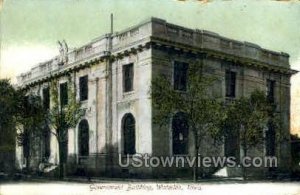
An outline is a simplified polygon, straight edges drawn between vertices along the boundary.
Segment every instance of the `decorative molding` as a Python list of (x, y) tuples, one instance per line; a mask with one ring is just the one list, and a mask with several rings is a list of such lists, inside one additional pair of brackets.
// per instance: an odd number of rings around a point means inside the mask
[(183, 53), (192, 53), (197, 55), (206, 53), (208, 57), (211, 57), (217, 59), (229, 61), (237, 63), (239, 63), (244, 66), (253, 67), (283, 74), (291, 75), (297, 73), (298, 71), (287, 68), (286, 67), (276, 66), (275, 65), (259, 61), (255, 59), (248, 58), (222, 52), (204, 48), (201, 48), (193, 46), (175, 42), (166, 40), (163, 40), (159, 38), (152, 38), (154, 39), (150, 42), (154, 45), (154, 48), (159, 49), (172, 50), (179, 51)]

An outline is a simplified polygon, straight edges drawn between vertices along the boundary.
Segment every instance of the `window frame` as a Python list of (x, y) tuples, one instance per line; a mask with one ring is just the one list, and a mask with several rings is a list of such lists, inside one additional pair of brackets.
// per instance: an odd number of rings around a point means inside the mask
[[(131, 156), (135, 154), (136, 154), (136, 122), (135, 117), (130, 113), (128, 113), (124, 115), (122, 119), (122, 131), (123, 141), (122, 145), (123, 151), (122, 150), (123, 155), (127, 155)], [(126, 123), (128, 119), (131, 119), (132, 123), (133, 124), (128, 124), (131, 126), (125, 126), (127, 125)]]
[(43, 101), (43, 106), (45, 110), (49, 110), (50, 108), (50, 87), (48, 86), (49, 87), (45, 87), (42, 89)]
[(267, 98), (269, 102), (274, 103), (275, 101), (275, 93), (276, 85), (276, 81), (271, 79), (267, 79), (266, 84), (266, 89), (267, 87), (266, 92)]
[(236, 96), (237, 79), (237, 72), (230, 70), (226, 70), (225, 73), (225, 97), (230, 98), (235, 98)]
[[(176, 112), (172, 118), (171, 123), (171, 135), (172, 145), (171, 143), (172, 151), (172, 155), (175, 156), (185, 156), (189, 154), (189, 126), (187, 116), (185, 113), (181, 112)], [(185, 120), (186, 129), (180, 130), (174, 128), (175, 120)], [(178, 135), (178, 137), (180, 133), (183, 135), (182, 140), (178, 139), (180, 140), (173, 139)], [(183, 150), (182, 151), (182, 152), (174, 147), (177, 145), (178, 146), (181, 146), (177, 148), (181, 149)], [(182, 144), (185, 147), (182, 149)], [(175, 131), (177, 131), (176, 133), (175, 135)]]
[(84, 101), (88, 100), (88, 94), (89, 90), (88, 85), (88, 75), (84, 75), (84, 76), (79, 77), (79, 99), (80, 101)]
[(123, 86), (123, 93), (126, 93), (134, 91), (134, 64), (132, 63), (128, 63), (130, 64), (126, 64), (122, 66), (122, 74), (123, 80), (122, 78)]
[[(183, 92), (187, 91), (188, 81), (188, 75), (189, 63), (187, 62), (176, 60), (174, 60), (173, 63), (173, 89), (177, 91), (183, 91)], [(182, 67), (178, 67), (179, 64)]]
[[(90, 149), (89, 142), (90, 137), (89, 132), (89, 124), (87, 120), (85, 119), (84, 119), (80, 121), (78, 125), (78, 155), (82, 157), (83, 156), (89, 156)], [(84, 146), (81, 144), (85, 144), (85, 147), (81, 147)], [(85, 148), (85, 150), (82, 149)], [(87, 132), (82, 132), (85, 131)], [(86, 139), (83, 139), (84, 138)], [(84, 142), (86, 143), (83, 143)]]
[(60, 91), (59, 89), (60, 95), (59, 93), (60, 97), (60, 106), (63, 107), (67, 106), (69, 102), (68, 97), (69, 99), (68, 95), (69, 97), (68, 90), (68, 82), (62, 82), (64, 83), (60, 83)]
[(44, 141), (43, 146), (43, 161), (47, 162), (50, 157), (51, 153), (51, 135), (49, 126), (46, 126), (43, 133), (43, 143)]

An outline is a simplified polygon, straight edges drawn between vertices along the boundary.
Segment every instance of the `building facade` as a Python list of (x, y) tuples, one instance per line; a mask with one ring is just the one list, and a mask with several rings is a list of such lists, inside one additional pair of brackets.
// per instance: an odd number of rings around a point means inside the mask
[[(67, 86), (72, 85), (76, 92), (76, 97), (86, 111), (85, 115), (79, 122), (77, 127), (68, 131), (67, 158), (67, 169), (69, 174), (85, 174), (99, 176), (124, 176), (128, 175), (162, 177), (190, 174), (191, 169), (163, 168), (123, 168), (118, 165), (119, 158), (118, 154), (148, 154), (154, 156), (171, 156), (183, 152), (176, 149), (176, 141), (172, 135), (175, 131), (172, 125), (162, 129), (153, 123), (153, 109), (151, 95), (151, 81), (157, 75), (163, 73), (169, 76), (174, 82), (174, 87), (181, 88), (185, 86), (177, 80), (181, 80), (182, 72), (188, 64), (198, 63), (202, 60), (209, 68), (208, 72), (217, 76), (219, 80), (212, 90), (214, 94), (227, 100), (249, 95), (255, 89), (265, 90), (275, 101), (282, 120), (281, 128), (275, 130), (271, 135), (261, 135), (271, 137), (269, 143), (273, 148), (262, 147), (251, 152), (259, 157), (269, 155), (278, 157), (279, 169), (286, 173), (289, 169), (290, 155), (289, 127), (290, 123), (290, 78), (294, 71), (290, 69), (288, 54), (276, 52), (264, 49), (252, 43), (236, 41), (205, 30), (194, 30), (168, 23), (164, 19), (152, 18), (137, 25), (120, 32), (104, 35), (79, 48), (69, 51), (65, 42), (61, 44), (60, 55), (46, 62), (41, 63), (34, 67), (28, 72), (18, 76), (19, 87), (27, 87), (30, 91), (40, 95), (48, 108), (52, 106), (49, 89), (49, 82), (57, 78), (61, 104), (67, 104)], [(43, 161), (56, 166), (59, 162), (57, 141), (53, 135), (45, 135), (45, 139), (37, 141), (40, 145), (36, 149), (29, 152), (32, 167), (37, 169)], [(202, 145), (203, 155), (225, 155), (226, 151), (224, 146), (213, 148), (208, 141)], [(25, 165), (23, 148), (17, 147), (17, 166), (21, 169)], [(192, 154), (192, 142), (188, 142), (187, 154)], [(275, 136), (281, 136), (283, 141), (277, 142)], [(190, 133), (187, 139), (191, 139)]]

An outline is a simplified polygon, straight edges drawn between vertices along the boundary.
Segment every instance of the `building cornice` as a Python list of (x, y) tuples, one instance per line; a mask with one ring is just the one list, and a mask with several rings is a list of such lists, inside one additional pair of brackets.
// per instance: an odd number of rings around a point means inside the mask
[[(97, 38), (88, 43), (61, 56), (57, 56), (52, 59), (37, 65), (27, 72), (18, 76), (19, 87), (30, 86), (46, 81), (55, 77), (59, 77), (69, 73), (75, 71), (91, 66), (106, 59), (114, 61), (123, 58), (127, 56), (136, 54), (152, 47), (168, 50), (173, 50), (182, 53), (187, 53), (195, 55), (205, 55), (212, 58), (228, 61), (241, 65), (287, 75), (291, 75), (297, 73), (297, 71), (290, 69), (289, 61), (289, 55), (285, 53), (268, 50), (261, 47), (253, 43), (243, 42), (223, 37), (216, 33), (204, 30), (195, 29), (191, 29), (174, 24), (168, 23), (164, 20), (156, 18), (151, 18), (137, 25), (128, 28), (122, 31), (111, 34), (107, 34)], [(61, 64), (61, 60), (62, 56), (64, 60)]]
[(38, 76), (24, 82), (20, 87), (25, 88), (27, 88), (35, 86), (52, 80), (53, 79), (61, 77), (69, 74), (73, 72), (78, 72), (79, 70), (87, 68), (95, 65), (99, 63), (100, 62), (102, 62), (110, 60), (114, 61), (118, 59), (121, 59), (127, 56), (138, 53), (150, 48), (150, 42), (145, 43), (136, 45), (133, 47), (125, 49), (118, 51), (113, 54), (109, 52), (105, 52), (105, 54), (97, 55), (78, 61), (68, 64), (63, 65), (60, 69), (55, 69), (57, 70), (47, 72), (45, 75)]
[(261, 69), (266, 70), (273, 72), (290, 75), (296, 74), (298, 71), (288, 68), (282, 66), (278, 66), (268, 63), (262, 62), (258, 60), (237, 55), (233, 54), (228, 54), (224, 52), (219, 51), (201, 47), (193, 46), (186, 44), (176, 42), (156, 37), (152, 37), (151, 40), (151, 45), (152, 45), (157, 48), (165, 49), (169, 50), (171, 49), (177, 51), (201, 55), (205, 54), (209, 57), (211, 57), (236, 63), (249, 67)]
[(94, 65), (104, 61), (108, 58), (109, 58), (109, 54), (105, 56), (97, 57), (97, 56), (88, 59), (78, 63), (78, 62), (67, 66), (57, 70), (48, 72), (47, 74), (37, 77), (34, 78), (23, 83), (22, 84), (21, 88), (29, 88), (38, 85), (42, 83), (48, 82), (56, 78), (62, 77), (72, 73), (75, 72), (77, 72), (82, 69), (93, 66)]

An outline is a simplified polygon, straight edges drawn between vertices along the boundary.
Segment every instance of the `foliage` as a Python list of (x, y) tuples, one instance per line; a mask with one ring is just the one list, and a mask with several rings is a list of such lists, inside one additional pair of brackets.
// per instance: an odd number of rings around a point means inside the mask
[(0, 152), (7, 152), (14, 151), (15, 149), (15, 137), (16, 133), (15, 128), (17, 118), (16, 116), (18, 112), (18, 97), (20, 97), (16, 94), (18, 93), (11, 84), (9, 80), (7, 79), (0, 79)]
[[(42, 136), (46, 131), (50, 131), (57, 139), (59, 147), (60, 164), (64, 163), (65, 150), (63, 148), (67, 143), (67, 137), (68, 129), (75, 127), (80, 119), (84, 115), (84, 111), (81, 107), (80, 103), (76, 101), (76, 93), (71, 84), (71, 77), (69, 77), (68, 94), (68, 104), (62, 108), (59, 101), (58, 83), (57, 80), (53, 80), (50, 85), (51, 106), (49, 110), (46, 110), (43, 106), (41, 98), (39, 95), (35, 95), (29, 91), (23, 90), (15, 90), (10, 84), (8, 80), (0, 80), (0, 90), (1, 94), (0, 99), (0, 107), (1, 105), (0, 114), (1, 119), (0, 122), (0, 128), (1, 132), (0, 143), (4, 143), (4, 140), (8, 140), (7, 135), (2, 137), (2, 134), (13, 134), (10, 136), (13, 151), (15, 148), (15, 128), (18, 127), (19, 129), (17, 136), (17, 140), (18, 144), (26, 148), (30, 147), (30, 140), (35, 136)], [(25, 158), (29, 158), (29, 154), (25, 154)]]
[(170, 120), (175, 113), (179, 111), (184, 112), (187, 116), (191, 129), (197, 136), (199, 140), (198, 143), (201, 143), (201, 137), (209, 134), (214, 138), (218, 139), (221, 132), (219, 127), (226, 116), (223, 110), (222, 100), (217, 97), (212, 96), (210, 91), (214, 83), (217, 79), (204, 73), (204, 68), (202, 64), (196, 64), (198, 63), (189, 65), (188, 74), (187, 91), (178, 91), (174, 90), (170, 79), (163, 75), (158, 76), (153, 79), (151, 91), (152, 95), (154, 110), (154, 123), (162, 125), (169, 124)]
[(300, 175), (300, 144), (300, 136), (296, 134), (295, 135), (291, 135), (291, 148), (292, 164), (292, 171), (295, 176), (297, 175), (299, 179)]
[(14, 152), (16, 143), (24, 147), (24, 156), (27, 160), (27, 169), (29, 166), (29, 149), (31, 141), (30, 140), (34, 137), (41, 136), (43, 132), (46, 119), (46, 116), (39, 96), (30, 93), (22, 89), (16, 89), (11, 85), (9, 80), (3, 79), (5, 80), (0, 80), (0, 109), (0, 151), (3, 152)]
[(270, 113), (273, 113), (273, 108), (263, 91), (254, 90), (249, 97), (243, 97), (239, 98), (228, 104), (226, 108), (227, 112), (227, 117), (225, 123), (226, 135), (229, 136), (234, 135), (238, 135), (240, 143), (246, 155), (248, 150), (264, 142), (264, 132), (267, 128), (269, 123), (272, 118)]
[(50, 125), (54, 131), (50, 132), (55, 135), (57, 139), (59, 148), (59, 153), (60, 177), (64, 177), (64, 165), (63, 165), (66, 161), (66, 151), (68, 139), (68, 128), (74, 128), (77, 124), (81, 117), (85, 114), (85, 110), (81, 109), (81, 103), (76, 101), (76, 91), (72, 87), (71, 83), (73, 83), (69, 75), (68, 84), (68, 104), (65, 106), (61, 106), (59, 100), (59, 94), (58, 90), (59, 88), (57, 80), (54, 80), (51, 82), (50, 91), (52, 101), (52, 105), (50, 110), (48, 119)]
[[(205, 137), (209, 136), (220, 142), (224, 140), (224, 137), (229, 136), (237, 135), (242, 148), (246, 156), (248, 150), (264, 142), (264, 132), (269, 124), (275, 126), (279, 126), (279, 121), (278, 116), (275, 111), (275, 106), (268, 99), (264, 91), (254, 90), (249, 97), (244, 97), (238, 98), (231, 102), (224, 102), (222, 97), (214, 97), (212, 91), (217, 78), (205, 73), (208, 72), (202, 62), (189, 65), (187, 79), (187, 91), (178, 91), (174, 90), (171, 79), (164, 75), (160, 75), (153, 79), (151, 91), (153, 102), (154, 112), (153, 110), (154, 123), (162, 125), (166, 125), (170, 124), (170, 120), (176, 112), (184, 112), (187, 116), (190, 129), (193, 133), (195, 140), (195, 156), (199, 154), (200, 147)], [(194, 168), (194, 179), (197, 179), (197, 172)]]
[[(222, 130), (221, 126), (226, 117), (226, 114), (223, 109), (223, 104), (220, 98), (212, 96), (211, 89), (217, 80), (216, 78), (205, 73), (205, 67), (202, 62), (198, 63), (189, 64), (187, 76), (187, 87), (186, 91), (175, 91), (170, 79), (164, 75), (160, 75), (153, 79), (151, 90), (154, 110), (153, 119), (156, 124), (163, 125), (169, 124), (171, 119), (176, 112), (183, 112), (187, 117), (189, 126), (193, 133), (195, 140), (194, 148), (195, 156), (199, 153), (201, 143), (206, 136), (210, 136), (218, 141), (222, 141)], [(194, 179), (197, 180), (197, 171), (194, 169)]]
[(64, 107), (62, 107), (59, 103), (59, 97), (58, 88), (59, 88), (57, 80), (53, 80), (51, 83), (51, 94), (52, 106), (49, 112), (49, 122), (52, 127), (52, 128), (56, 131), (52, 132), (57, 138), (59, 142), (65, 142), (67, 130), (70, 128), (74, 128), (77, 124), (80, 118), (84, 115), (84, 110), (80, 108), (82, 107), (80, 103), (76, 101), (76, 93), (72, 88), (70, 84), (72, 83), (70, 78), (69, 77), (68, 94), (69, 98), (68, 100), (68, 104)]
[(41, 97), (32, 93), (29, 93), (25, 91), (21, 90), (19, 90), (19, 102), (17, 118), (17, 127), (21, 129), (17, 132), (17, 140), (18, 144), (23, 146), (24, 147), (28, 147), (30, 137), (33, 136), (37, 136), (41, 137), (43, 134), (45, 130), (46, 120), (47, 114), (42, 104)]

